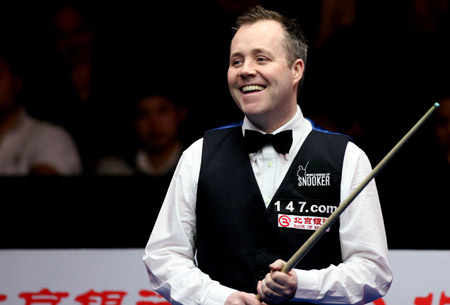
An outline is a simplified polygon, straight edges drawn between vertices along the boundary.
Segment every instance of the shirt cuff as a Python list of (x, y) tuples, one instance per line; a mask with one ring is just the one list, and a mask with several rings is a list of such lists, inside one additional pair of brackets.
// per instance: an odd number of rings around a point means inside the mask
[(221, 285), (215, 285), (209, 292), (206, 300), (206, 304), (211, 305), (221, 305), (225, 304), (228, 297), (233, 293), (237, 291), (237, 290)]
[(320, 282), (318, 270), (313, 270), (307, 271), (298, 269), (294, 269), (294, 272), (296, 272), (298, 281), (297, 288), (296, 292), (294, 296), (294, 300), (309, 301), (313, 301), (318, 299), (320, 288)]

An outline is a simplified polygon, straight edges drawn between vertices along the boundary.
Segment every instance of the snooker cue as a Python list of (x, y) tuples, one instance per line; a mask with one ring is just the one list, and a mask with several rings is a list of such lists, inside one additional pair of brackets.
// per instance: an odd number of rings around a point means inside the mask
[[(328, 228), (330, 228), (342, 213), (359, 194), (369, 183), (383, 168), (400, 149), (424, 123), (439, 106), (439, 103), (435, 103), (398, 143), (391, 150), (378, 164), (364, 180), (359, 185), (339, 206), (329, 217), (308, 239), (286, 263), (281, 270), (281, 272), (288, 273), (291, 271), (318, 241), (324, 234)], [(259, 293), (256, 297), (260, 300)]]

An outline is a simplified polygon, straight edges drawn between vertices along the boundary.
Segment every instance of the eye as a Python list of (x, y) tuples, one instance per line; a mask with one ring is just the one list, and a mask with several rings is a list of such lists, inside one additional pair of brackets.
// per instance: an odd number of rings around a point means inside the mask
[(234, 67), (236, 67), (242, 65), (243, 61), (242, 60), (238, 58), (233, 58), (235, 59), (230, 60), (230, 65)]
[(259, 56), (256, 58), (256, 62), (260, 63), (264, 63), (268, 61), (268, 58), (263, 56)]

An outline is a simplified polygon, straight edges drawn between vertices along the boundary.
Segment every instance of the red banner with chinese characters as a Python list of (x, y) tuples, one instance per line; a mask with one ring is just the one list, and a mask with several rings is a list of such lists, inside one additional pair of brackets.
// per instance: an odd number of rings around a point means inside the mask
[[(142, 259), (143, 249), (105, 249), (103, 250), (0, 250), (0, 305), (91, 305), (95, 304), (104, 305), (150, 305), (154, 304), (165, 305), (169, 303), (158, 294), (149, 289), (148, 278)], [(416, 251), (390, 250), (391, 263), (394, 273), (394, 280), (390, 291), (385, 297), (372, 303), (374, 305), (450, 305), (450, 251)]]

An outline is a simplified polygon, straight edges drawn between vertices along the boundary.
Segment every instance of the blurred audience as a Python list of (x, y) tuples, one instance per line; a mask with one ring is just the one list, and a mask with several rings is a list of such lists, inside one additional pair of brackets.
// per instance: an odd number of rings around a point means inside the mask
[[(312, 48), (309, 53), (301, 102), (306, 115), (326, 128), (352, 136), (357, 144), (367, 152), (374, 165), (385, 155), (430, 104), (437, 84), (449, 70), (450, 0), (381, 1), (331, 0), (290, 2), (250, 0), (196, 0), (192, 2), (175, 1), (127, 5), (122, 4), (96, 5), (86, 1), (72, 1), (68, 4), (35, 4), (25, 7), (20, 3), (6, 2), (0, 4), (0, 23), (5, 32), (19, 32), (29, 39), (32, 48), (25, 76), (17, 59), (1, 47), (0, 56), (0, 175), (57, 174), (89, 174), (145, 177), (145, 190), (164, 192), (182, 150), (205, 130), (242, 119), (240, 111), (232, 105), (227, 86), (222, 78), (228, 67), (229, 54), (230, 26), (241, 13), (251, 5), (260, 4), (297, 18), (303, 24)], [(390, 246), (394, 248), (434, 246), (416, 237), (434, 227), (445, 230), (445, 222), (432, 217), (448, 209), (437, 204), (448, 202), (449, 156), (449, 97), (441, 99), (433, 126), (421, 130), (377, 178)], [(169, 93), (180, 93), (180, 86), (190, 87), (190, 100), (185, 103), (161, 90), (132, 98), (134, 81), (141, 75), (152, 78), (152, 89), (163, 88), (153, 82), (162, 80), (173, 85)], [(426, 169), (427, 175), (415, 175), (417, 166)], [(209, 62), (219, 62), (218, 69), (209, 69)], [(128, 105), (131, 99), (138, 101), (136, 107)], [(184, 124), (186, 119), (192, 120), (192, 126)], [(408, 228), (408, 235), (403, 231), (398, 228)], [(126, 112), (133, 107), (133, 116)], [(214, 115), (204, 114), (214, 109)]]
[(82, 166), (76, 145), (68, 132), (60, 126), (36, 119), (28, 114), (23, 105), (21, 95), (24, 79), (21, 67), (24, 60), (20, 55), (20, 51), (13, 42), (3, 40), (0, 46), (0, 175), (77, 175), (82, 173)]

